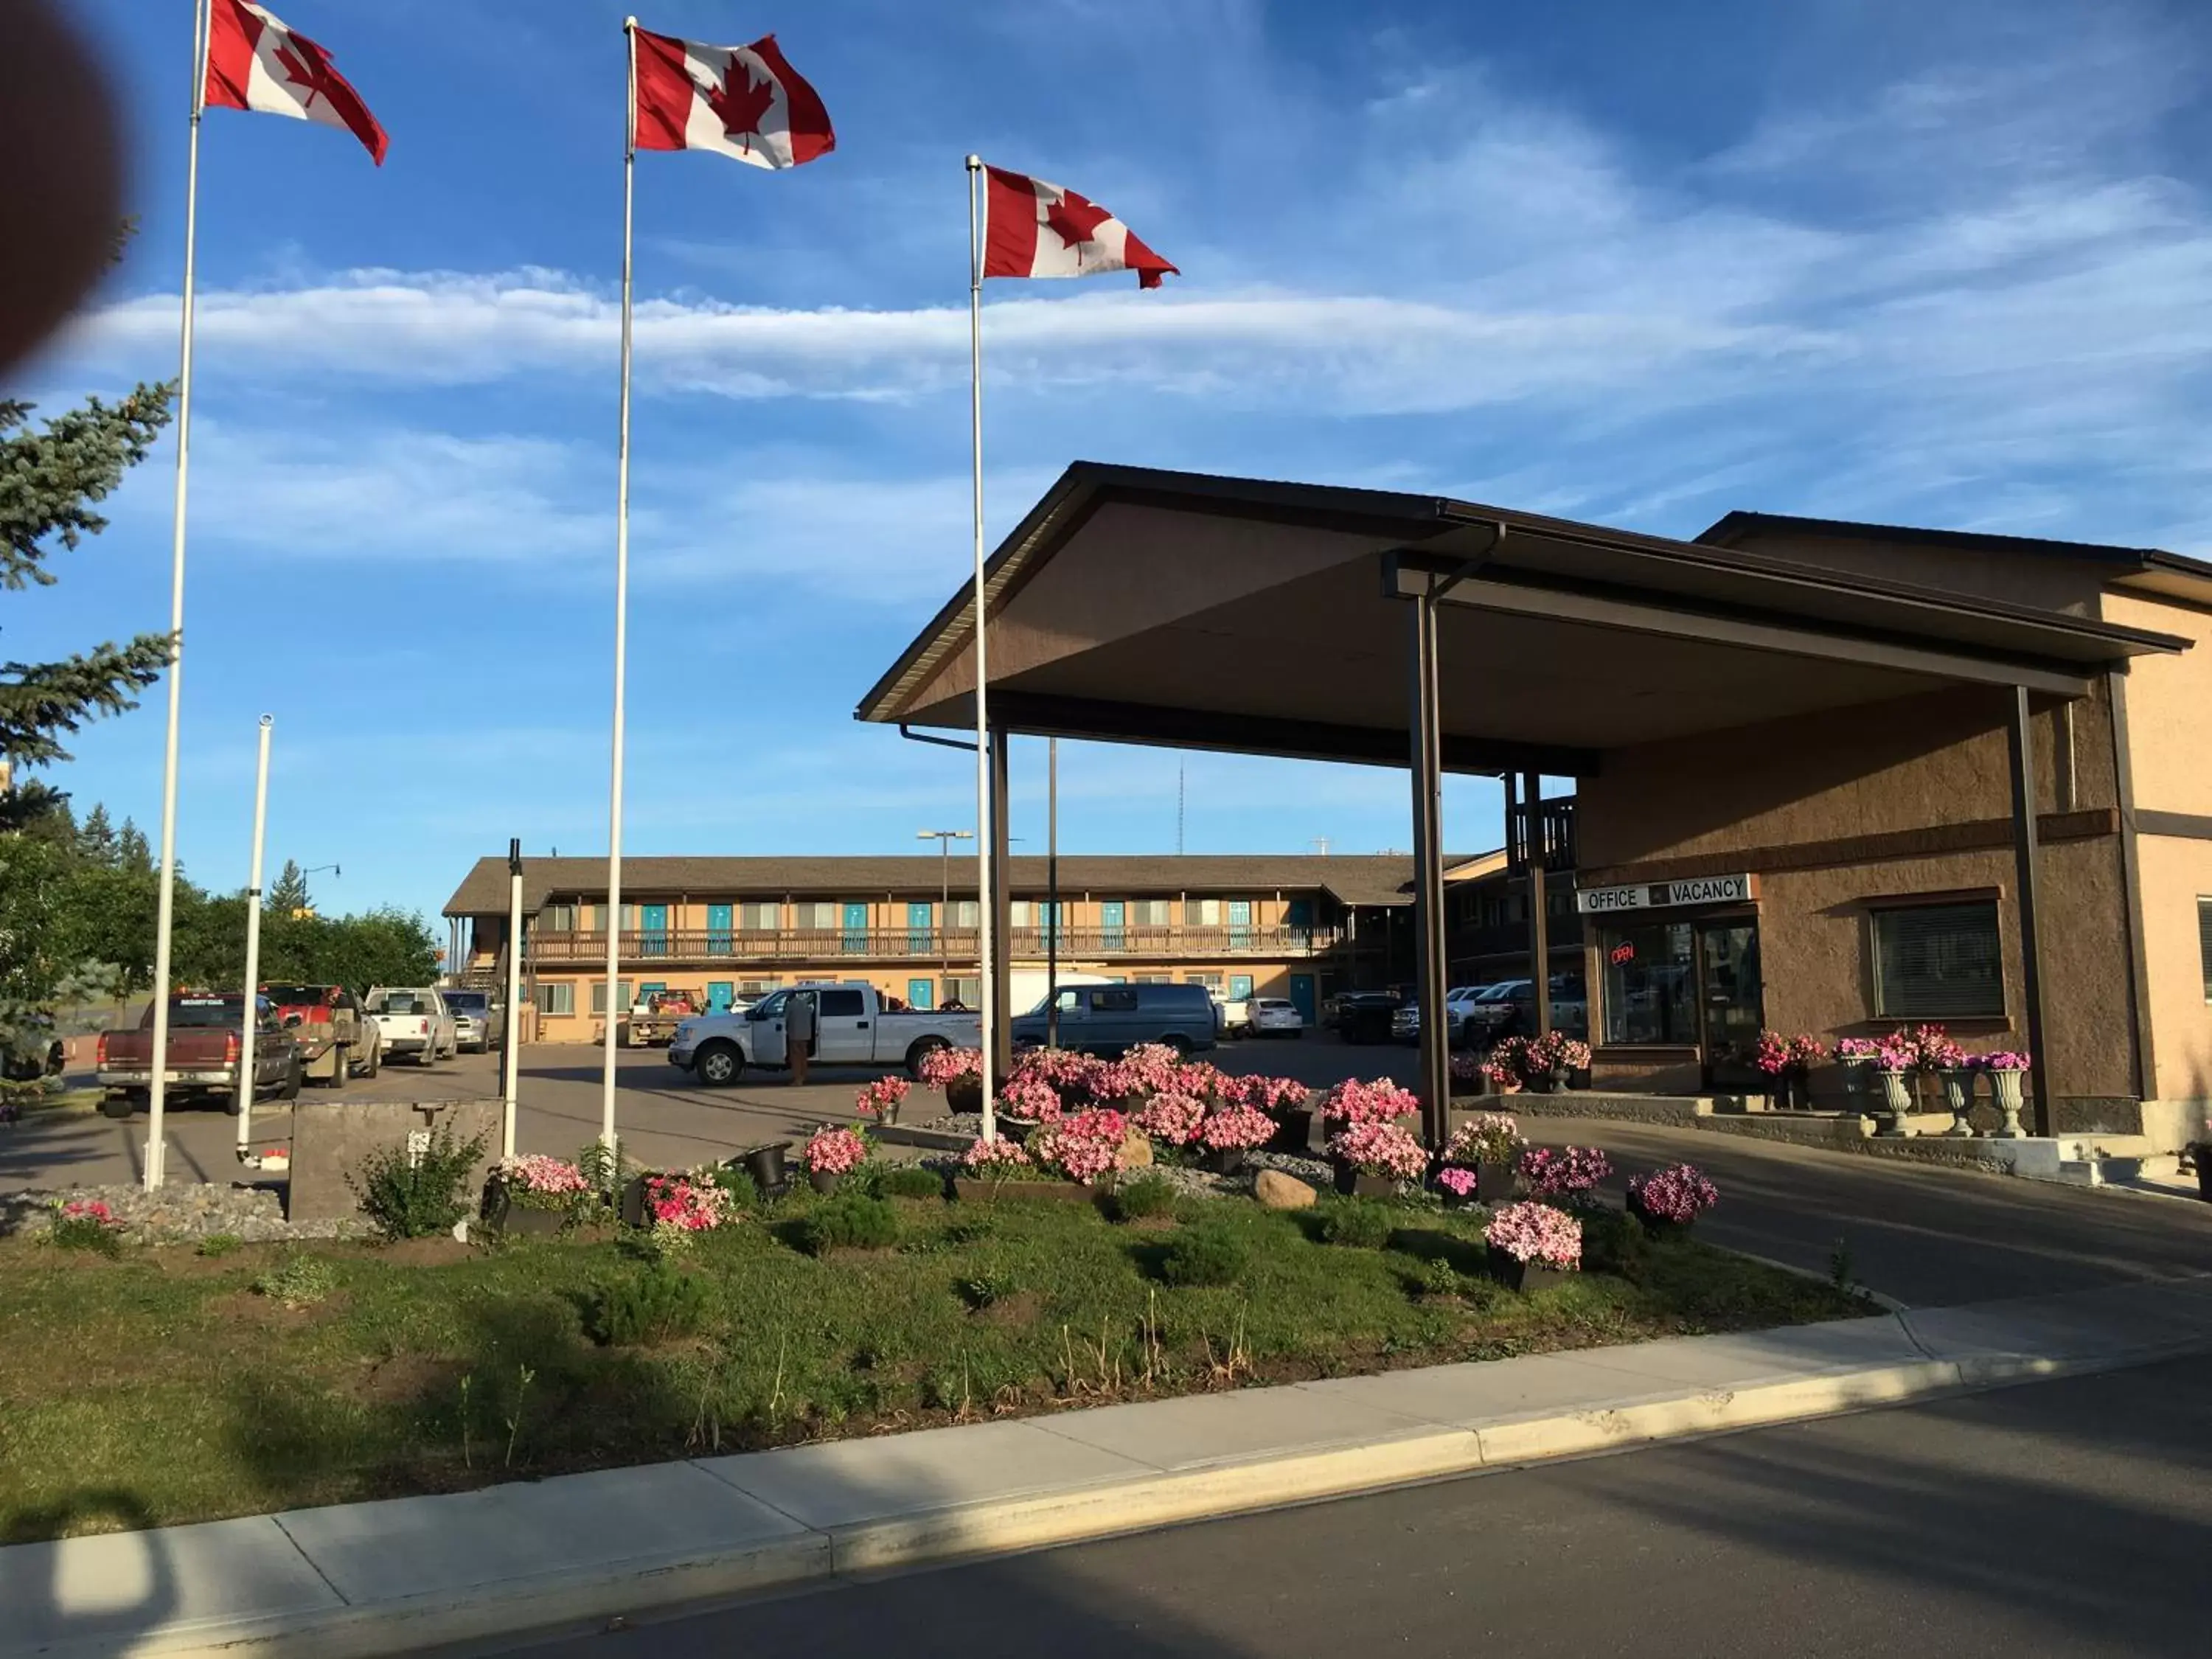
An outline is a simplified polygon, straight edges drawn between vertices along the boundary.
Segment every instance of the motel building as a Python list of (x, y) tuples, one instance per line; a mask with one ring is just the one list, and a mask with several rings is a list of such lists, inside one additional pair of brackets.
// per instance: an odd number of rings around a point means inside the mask
[[(1322, 1000), (1341, 988), (1382, 985), (1410, 977), (1413, 860), (1404, 855), (1060, 856), (1056, 914), (1045, 859), (1012, 859), (1006, 923), (1012, 969), (1042, 972), (1056, 945), (1058, 971), (1115, 981), (1200, 983), (1231, 1001), (1255, 995), (1287, 999), (1313, 1024)], [(975, 859), (969, 856), (626, 857), (621, 917), (622, 1006), (654, 990), (689, 991), (718, 1009), (800, 981), (863, 981), (919, 1008), (980, 1005)], [(550, 857), (523, 860), (525, 998), (534, 1012), (538, 1041), (592, 1042), (605, 1029), (607, 867), (605, 859)], [(511, 880), (507, 859), (486, 857), (470, 871), (445, 907), (467, 981), (490, 988), (502, 980)], [(1455, 860), (1486, 873), (1500, 860)]]
[[(1413, 828), (1410, 985), (1425, 1008), (1507, 963), (1580, 964), (1597, 1091), (1708, 1099), (1747, 1088), (1746, 1053), (1763, 1029), (1835, 1041), (1940, 1023), (1968, 1049), (2031, 1054), (2030, 1135), (2139, 1134), (2162, 1150), (2205, 1133), (2212, 1051), (2212, 563), (2154, 550), (1735, 513), (1687, 542), (1431, 496), (1075, 463), (1029, 512), (987, 566), (993, 767), (1003, 779), (1014, 733), (1383, 764), (1409, 777)], [(903, 728), (974, 730), (974, 594), (957, 589), (859, 702), (856, 718)], [(1493, 775), (1510, 790), (1505, 852), (1487, 878), (1454, 884), (1444, 846), (1498, 840), (1442, 814), (1444, 772)], [(1421, 1021), (1425, 1128), (1439, 1133), (1449, 1105), (1443, 1021)], [(1812, 1077), (1813, 1109), (1840, 1109), (1844, 1079), (1833, 1066)]]

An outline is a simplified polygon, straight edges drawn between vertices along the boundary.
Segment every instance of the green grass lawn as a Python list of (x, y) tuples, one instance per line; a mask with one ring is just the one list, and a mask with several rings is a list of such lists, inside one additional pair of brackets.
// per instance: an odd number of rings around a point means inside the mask
[[(1279, 1215), (1241, 1200), (1181, 1200), (1174, 1216), (1116, 1225), (1088, 1204), (897, 1200), (898, 1238), (887, 1248), (809, 1255), (795, 1246), (816, 1199), (800, 1191), (769, 1212), (703, 1237), (681, 1265), (703, 1288), (703, 1314), (692, 1333), (642, 1346), (597, 1341), (602, 1293), (653, 1272), (634, 1245), (608, 1236), (460, 1245), (254, 1247), (207, 1257), (182, 1247), (106, 1256), (15, 1241), (0, 1245), (0, 1542), (465, 1487), (510, 1479), (1190, 1391), (1838, 1317), (1869, 1311), (1834, 1290), (1684, 1239), (1650, 1243), (1616, 1213), (1589, 1222), (1584, 1274), (1559, 1288), (1524, 1298), (1484, 1276), (1480, 1214), (1404, 1206), (1386, 1249), (1322, 1243), (1318, 1213)], [(1243, 1267), (1226, 1285), (1170, 1285), (1162, 1268), (1178, 1234), (1223, 1229), (1242, 1245)]]

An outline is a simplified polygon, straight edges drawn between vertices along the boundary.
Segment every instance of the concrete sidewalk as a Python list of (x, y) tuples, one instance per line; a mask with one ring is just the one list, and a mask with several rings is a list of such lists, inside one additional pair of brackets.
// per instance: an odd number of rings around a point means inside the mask
[(0, 1655), (298, 1654), (338, 1659), (539, 1630), (874, 1570), (1051, 1545), (1558, 1457), (1888, 1404), (1929, 1395), (2132, 1365), (2212, 1348), (2212, 1275), (1735, 1335), (1694, 1338), (1103, 1407), (768, 1452), (588, 1474), (450, 1496), (395, 1500), (0, 1549)]

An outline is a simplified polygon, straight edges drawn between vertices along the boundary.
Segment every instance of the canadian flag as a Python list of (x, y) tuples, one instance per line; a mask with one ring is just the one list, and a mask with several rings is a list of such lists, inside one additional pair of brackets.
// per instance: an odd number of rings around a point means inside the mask
[(1164, 273), (1181, 274), (1104, 209), (1077, 193), (1047, 182), (994, 167), (988, 167), (987, 237), (984, 276), (1071, 277), (1126, 270), (1137, 271), (1142, 289), (1158, 288)]
[(380, 167), (389, 145), (386, 132), (320, 46), (296, 33), (252, 0), (210, 0), (210, 31), (204, 104), (307, 119), (352, 131)]
[(771, 34), (744, 46), (715, 46), (633, 29), (635, 92), (635, 146), (642, 150), (704, 149), (763, 168), (782, 169), (808, 162), (835, 149), (835, 137), (825, 108), (811, 86), (788, 64)]

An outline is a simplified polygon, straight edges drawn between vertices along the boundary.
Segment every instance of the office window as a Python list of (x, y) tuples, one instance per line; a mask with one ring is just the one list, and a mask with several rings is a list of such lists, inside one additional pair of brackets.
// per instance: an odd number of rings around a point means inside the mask
[(2200, 897), (2197, 902), (2197, 917), (2201, 962), (2205, 998), (2208, 1004), (2212, 1004), (2212, 897)]
[(740, 928), (749, 932), (775, 932), (781, 927), (781, 906), (780, 902), (744, 902), (738, 908)]
[(1172, 901), (1165, 899), (1143, 899), (1131, 902), (1127, 908), (1131, 924), (1140, 927), (1164, 928), (1172, 926)]
[(537, 990), (537, 1006), (541, 1014), (549, 1017), (566, 1017), (574, 1015), (574, 985), (570, 981), (540, 981)]
[[(606, 981), (600, 980), (591, 982), (591, 1012), (596, 1016), (604, 1016), (607, 1012)], [(629, 1007), (633, 983), (628, 977), (617, 981), (622, 1006), (625, 1009)]]
[(1876, 909), (1872, 914), (1877, 1016), (1900, 1019), (2002, 1017), (2005, 1012), (2001, 938), (1995, 899)]
[(540, 915), (538, 927), (541, 932), (569, 933), (575, 931), (577, 924), (577, 907), (571, 903), (545, 905)]

